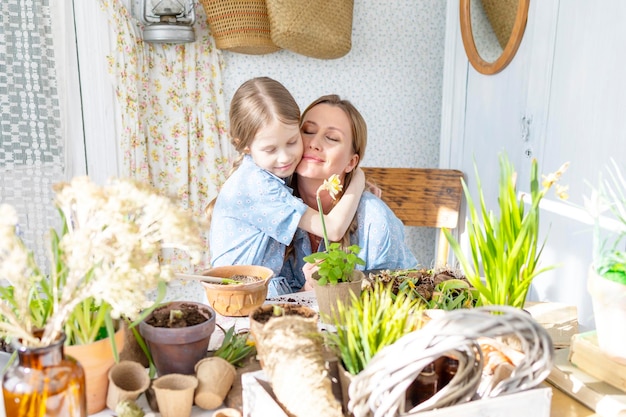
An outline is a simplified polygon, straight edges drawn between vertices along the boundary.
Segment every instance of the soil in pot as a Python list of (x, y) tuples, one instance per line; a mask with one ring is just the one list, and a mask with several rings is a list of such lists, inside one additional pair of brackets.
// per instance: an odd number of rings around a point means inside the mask
[(207, 308), (201, 308), (204, 312), (200, 311), (201, 307), (196, 304), (191, 304), (182, 303), (175, 309), (181, 313), (171, 314), (169, 308), (160, 307), (156, 309), (150, 317), (146, 319), (146, 323), (147, 323), (154, 327), (177, 328), (188, 327), (203, 323), (209, 319), (211, 314)]

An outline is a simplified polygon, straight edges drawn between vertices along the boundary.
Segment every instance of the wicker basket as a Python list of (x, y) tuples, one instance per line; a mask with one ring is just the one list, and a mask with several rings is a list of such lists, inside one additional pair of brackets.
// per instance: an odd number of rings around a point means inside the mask
[(482, 0), (482, 5), (486, 15), (495, 33), (502, 50), (506, 47), (512, 32), (516, 17), (518, 7), (518, 0)]
[(258, 55), (271, 53), (282, 49), (273, 43), (270, 32), (270, 23), (265, 0), (201, 0), (211, 31), (216, 43), (217, 48), (239, 53)]
[(271, 28), (271, 38), (274, 43), (282, 48), (310, 57), (322, 59), (333, 59), (342, 57), (350, 51), (353, 15), (353, 0), (266, 0)]

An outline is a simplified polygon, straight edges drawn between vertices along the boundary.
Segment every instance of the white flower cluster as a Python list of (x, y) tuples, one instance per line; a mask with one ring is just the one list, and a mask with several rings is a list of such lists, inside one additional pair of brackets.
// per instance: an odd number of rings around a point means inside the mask
[[(77, 177), (70, 182), (55, 185), (56, 196), (55, 204), (62, 214), (66, 229), (59, 237), (58, 247), (51, 245), (51, 261), (58, 257), (62, 268), (51, 267), (50, 275), (51, 287), (60, 291), (53, 294), (53, 313), (46, 321), (41, 344), (45, 344), (56, 338), (78, 304), (92, 296), (97, 304), (108, 303), (111, 307), (112, 318), (126, 317), (131, 320), (152, 303), (147, 297), (147, 292), (157, 287), (159, 283), (169, 281), (173, 275), (169, 266), (159, 264), (158, 255), (163, 248), (183, 249), (192, 256), (192, 262), (199, 262), (203, 246), (200, 229), (191, 214), (179, 207), (169, 198), (159, 194), (151, 187), (132, 180), (117, 179), (102, 187), (95, 184), (86, 177)], [(0, 276), (7, 278), (15, 290), (11, 293), (16, 299), (7, 301), (4, 293), (0, 294), (4, 323), (0, 323), (0, 331), (15, 332), (12, 327), (2, 326), (16, 318), (24, 322), (22, 336), (31, 332), (29, 311), (18, 311), (11, 315), (4, 310), (20, 297), (20, 306), (28, 306), (29, 291), (33, 281), (41, 278), (36, 266), (31, 267), (32, 257), (15, 234), (16, 215), (12, 208), (5, 205), (0, 207)]]

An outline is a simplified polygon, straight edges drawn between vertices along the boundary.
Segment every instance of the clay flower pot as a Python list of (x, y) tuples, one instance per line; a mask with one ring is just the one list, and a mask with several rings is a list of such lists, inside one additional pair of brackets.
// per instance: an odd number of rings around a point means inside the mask
[(247, 316), (256, 308), (260, 306), (265, 302), (267, 294), (269, 282), (273, 275), (273, 271), (269, 268), (260, 266), (246, 265), (235, 265), (233, 266), (226, 266), (216, 267), (203, 272), (202, 275), (219, 278), (230, 278), (236, 276), (246, 276), (259, 277), (258, 281), (248, 283), (236, 284), (217, 284), (202, 282), (202, 284), (205, 289), (209, 304), (220, 314), (224, 316)]
[(118, 403), (127, 400), (131, 400), (135, 401), (143, 392), (147, 390), (150, 384), (150, 378), (146, 370), (143, 365), (137, 362), (129, 361), (121, 361), (111, 367), (108, 374), (109, 384), (106, 402), (107, 407), (112, 410), (115, 410)]
[(194, 375), (172, 374), (159, 377), (155, 380), (153, 385), (159, 410), (162, 417), (190, 417), (193, 405), (194, 392), (199, 382)]
[[(64, 350), (66, 354), (76, 359), (82, 365), (85, 372), (86, 386), (87, 408), (88, 414), (94, 414), (106, 408), (106, 401), (109, 381), (108, 376), (109, 369), (115, 364), (110, 338), (106, 338), (89, 344), (79, 345), (65, 346)], [(125, 336), (124, 326), (116, 332), (115, 337), (116, 347), (119, 353), (123, 349)]]
[[(206, 357), (210, 338), (215, 328), (215, 311), (209, 306), (201, 303), (182, 301), (172, 301), (156, 309), (140, 323), (140, 332), (147, 344), (154, 361), (159, 376), (173, 373), (193, 375), (196, 363)], [(203, 322), (192, 326), (170, 328), (152, 325), (154, 318), (162, 315), (169, 316), (170, 310), (180, 310), (188, 307), (203, 315), (207, 319)]]
[(195, 367), (198, 384), (194, 399), (196, 405), (201, 408), (211, 410), (220, 406), (231, 388), (236, 376), (236, 370), (234, 366), (227, 361), (219, 357), (211, 357), (204, 359), (197, 363)]
[(314, 289), (322, 322), (329, 324), (333, 324), (335, 322), (334, 318), (339, 300), (345, 306), (351, 305), (352, 299), (352, 293), (358, 297), (361, 293), (362, 282), (364, 278), (363, 272), (359, 270), (354, 270), (351, 282), (342, 282), (335, 284), (317, 285), (316, 273), (313, 274)]

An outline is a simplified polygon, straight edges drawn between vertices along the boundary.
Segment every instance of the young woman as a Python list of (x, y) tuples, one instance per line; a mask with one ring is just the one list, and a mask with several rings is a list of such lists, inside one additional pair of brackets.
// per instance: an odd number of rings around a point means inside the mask
[[(295, 100), (284, 86), (271, 78), (262, 77), (249, 80), (242, 84), (233, 96), (230, 109), (230, 132), (232, 143), (240, 155), (231, 174), (222, 187), (217, 197), (207, 208), (207, 215), (211, 221), (209, 240), (212, 266), (244, 264), (265, 266), (273, 269), (276, 275), (270, 283), (268, 296), (272, 296), (294, 292), (285, 278), (279, 275), (284, 260), (285, 250), (290, 243), (298, 227), (309, 233), (320, 236), (324, 233), (318, 212), (292, 195), (292, 190), (286, 183), (295, 170), (302, 157), (303, 148), (300, 130), (300, 110)], [(327, 233), (331, 239), (338, 239), (345, 233), (356, 210), (364, 185), (364, 173), (359, 170), (352, 186), (345, 188), (346, 193), (341, 203), (328, 213), (326, 220)]]
[[(302, 115), (301, 130), (304, 147), (302, 160), (298, 166), (292, 184), (296, 192), (309, 207), (317, 207), (316, 192), (320, 185), (333, 174), (339, 175), (345, 190), (354, 180), (354, 175), (359, 163), (364, 156), (367, 140), (367, 128), (364, 119), (352, 104), (336, 95), (329, 95), (321, 97), (309, 105)], [(367, 264), (358, 268), (366, 270), (379, 269), (400, 269), (417, 267), (418, 262), (404, 242), (404, 225), (381, 199), (366, 190), (362, 195), (356, 213), (347, 232), (339, 239), (330, 239), (341, 242), (344, 247), (356, 243), (361, 249), (359, 255)], [(291, 246), (281, 275), (286, 276), (292, 284), (292, 288), (309, 289), (304, 284), (317, 267), (306, 263), (301, 259), (315, 251), (324, 251), (323, 242), (319, 237), (304, 230), (298, 230)], [(322, 205), (325, 213), (329, 213), (333, 206), (333, 201), (326, 193), (322, 193)]]

